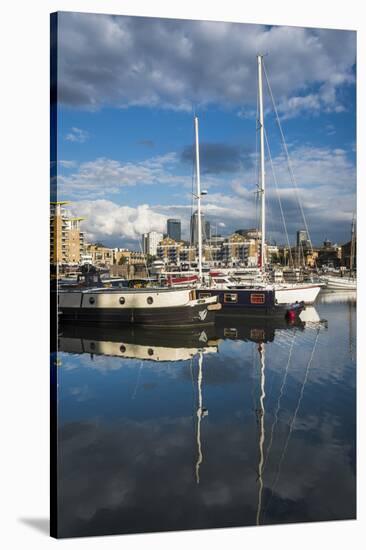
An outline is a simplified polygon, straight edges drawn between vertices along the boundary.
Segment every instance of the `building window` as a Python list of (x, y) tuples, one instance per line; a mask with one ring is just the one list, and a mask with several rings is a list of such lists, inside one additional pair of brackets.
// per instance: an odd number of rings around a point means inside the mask
[(224, 296), (224, 302), (227, 303), (237, 303), (238, 299), (238, 295), (235, 293), (225, 293)]
[(252, 293), (250, 297), (250, 302), (253, 304), (264, 304), (265, 302), (265, 294), (262, 294)]

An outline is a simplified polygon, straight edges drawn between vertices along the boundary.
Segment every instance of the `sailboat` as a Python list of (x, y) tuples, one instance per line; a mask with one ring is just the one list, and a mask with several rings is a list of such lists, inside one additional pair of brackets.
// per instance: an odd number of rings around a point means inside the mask
[[(258, 191), (261, 201), (261, 242), (259, 258), (259, 266), (261, 271), (263, 282), (265, 285), (266, 269), (265, 249), (266, 229), (265, 174), (265, 144), (264, 121), (263, 90), (263, 80), (262, 76), (263, 66), (263, 55), (257, 54), (258, 74), (259, 125), (260, 137), (260, 182), (258, 187)], [(320, 291), (322, 284), (316, 283), (274, 283), (265, 287), (275, 289), (276, 303), (281, 304), (287, 304), (297, 302), (303, 302), (306, 304), (312, 304), (316, 299)]]
[(353, 217), (352, 224), (351, 235), (350, 258), (350, 273), (348, 277), (341, 275), (340, 276), (328, 275), (321, 278), (326, 284), (327, 290), (344, 291), (355, 291), (357, 284), (354, 267), (355, 263), (356, 241), (355, 223), (355, 219)]
[(274, 288), (267, 286), (263, 286), (253, 285), (249, 287), (245, 285), (231, 284), (218, 285), (213, 283), (212, 278), (207, 281), (203, 279), (202, 260), (202, 232), (201, 209), (201, 198), (205, 193), (201, 191), (200, 172), (199, 137), (198, 116), (194, 117), (195, 134), (196, 190), (198, 229), (198, 277), (197, 294), (199, 298), (206, 299), (216, 297), (223, 308), (221, 310), (217, 310), (217, 314), (224, 313), (229, 313), (248, 314), (260, 317), (271, 315), (285, 319), (289, 318), (293, 319), (297, 317), (305, 306), (299, 301), (295, 304), (288, 301), (279, 303)]

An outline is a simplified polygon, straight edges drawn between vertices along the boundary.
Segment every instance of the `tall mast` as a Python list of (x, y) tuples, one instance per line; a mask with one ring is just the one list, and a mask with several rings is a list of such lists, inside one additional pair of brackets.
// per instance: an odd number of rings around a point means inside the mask
[(260, 140), (260, 186), (259, 191), (261, 198), (261, 254), (260, 261), (262, 272), (265, 268), (265, 168), (264, 145), (264, 125), (263, 102), (262, 75), (262, 69), (263, 55), (257, 55), (258, 67), (258, 78), (259, 100), (259, 118)]
[(352, 276), (353, 272), (354, 265), (355, 249), (355, 217), (353, 214), (351, 233), (351, 238), (350, 257), (350, 273)]
[(195, 137), (196, 159), (196, 169), (197, 201), (197, 213), (198, 235), (198, 260), (199, 276), (199, 280), (202, 281), (202, 234), (201, 211), (201, 199), (200, 176), (200, 171), (199, 148), (198, 118), (197, 116), (194, 117), (195, 129)]

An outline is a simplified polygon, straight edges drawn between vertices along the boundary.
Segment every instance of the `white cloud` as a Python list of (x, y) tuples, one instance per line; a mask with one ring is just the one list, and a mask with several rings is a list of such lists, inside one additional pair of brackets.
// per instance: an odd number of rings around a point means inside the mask
[(146, 204), (142, 204), (135, 208), (120, 205), (108, 200), (97, 200), (93, 201), (80, 201), (72, 203), (71, 208), (72, 212), (79, 216), (86, 217), (82, 224), (83, 231), (85, 231), (89, 242), (98, 241), (104, 241), (107, 239), (136, 240), (136, 249), (138, 249), (137, 239), (140, 242), (141, 234), (153, 230), (163, 232), (166, 230), (166, 216), (157, 212)]
[(89, 137), (89, 133), (86, 131), (76, 127), (72, 127), (70, 132), (65, 136), (65, 140), (77, 143), (84, 143)]
[(104, 104), (125, 107), (139, 105), (189, 110), (194, 106), (216, 103), (237, 107), (243, 115), (256, 103), (256, 55), (258, 51), (267, 52), (266, 62), (275, 96), (281, 106), (290, 108), (289, 117), (301, 111), (318, 111), (320, 107), (337, 112), (345, 108), (338, 95), (339, 88), (354, 81), (353, 66), (355, 62), (356, 32), (267, 26), (198, 21), (192, 21), (70, 13), (60, 13), (59, 18), (59, 96), (62, 103), (94, 109)]
[[(190, 194), (191, 178), (174, 174), (177, 167), (175, 155), (171, 153), (164, 156), (154, 157), (137, 164), (124, 164), (108, 159), (102, 159), (81, 165), (76, 173), (63, 178), (61, 189), (62, 195), (67, 190), (80, 199), (73, 203), (74, 213), (88, 218), (83, 224), (91, 240), (115, 240), (137, 239), (142, 233), (152, 230), (165, 232), (167, 217), (181, 218), (183, 235), (188, 238), (190, 217), (192, 212), (192, 199)], [(356, 178), (355, 167), (345, 150), (304, 146), (296, 148), (291, 148), (291, 165), (312, 238), (315, 244), (329, 235), (341, 242), (347, 239), (356, 200)], [(233, 178), (204, 178), (205, 187), (209, 187), (209, 192), (202, 202), (203, 211), (207, 219), (228, 233), (242, 227), (256, 227), (259, 209), (256, 205), (255, 176), (253, 169)], [(103, 200), (106, 193), (119, 191), (124, 185), (134, 185), (146, 183), (178, 185), (179, 193), (171, 194), (171, 204), (142, 205), (136, 208), (120, 205), (110, 200)], [(280, 155), (273, 159), (282, 205), (292, 241), (297, 231), (303, 224), (296, 198), (284, 156)], [(270, 166), (267, 164), (267, 223), (268, 233), (280, 242), (284, 242), (284, 236), (275, 187)], [(187, 185), (184, 192), (181, 185)], [(162, 196), (158, 193), (157, 200)]]
[[(297, 200), (297, 195), (299, 196), (314, 243), (320, 243), (327, 235), (343, 243), (348, 238), (352, 215), (355, 210), (356, 200), (356, 175), (354, 163), (349, 159), (346, 151), (342, 149), (319, 148), (302, 146), (291, 150), (291, 164), (298, 192), (292, 185), (285, 158), (281, 155), (273, 158), (273, 162), (286, 222), (291, 240), (294, 241), (297, 230), (303, 226), (303, 222)], [(215, 225), (225, 224), (227, 233), (242, 227), (253, 227), (257, 225), (260, 207), (256, 206), (255, 181), (254, 173), (243, 173), (241, 178), (232, 179), (230, 186), (224, 181), (217, 184), (202, 202), (204, 215)], [(267, 227), (269, 235), (283, 243), (285, 239), (276, 190), (271, 171), (271, 167), (267, 165), (267, 185), (266, 189), (267, 205)], [(188, 227), (190, 208), (174, 204), (167, 207), (158, 206), (159, 210), (185, 219), (183, 227)]]
[(59, 174), (58, 179), (59, 192), (70, 197), (87, 198), (100, 198), (116, 193), (126, 186), (133, 186), (142, 184), (178, 185), (191, 188), (191, 177), (176, 175), (176, 167), (177, 159), (175, 153), (167, 153), (166, 155), (158, 156), (142, 161), (134, 163), (130, 162), (124, 162), (107, 158), (99, 158), (95, 160), (81, 163), (76, 171), (70, 174)]

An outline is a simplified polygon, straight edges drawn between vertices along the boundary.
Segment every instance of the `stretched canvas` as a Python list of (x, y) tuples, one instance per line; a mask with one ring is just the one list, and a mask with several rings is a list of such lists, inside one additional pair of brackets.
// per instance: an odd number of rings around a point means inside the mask
[(51, 266), (51, 535), (57, 538), (355, 519), (356, 515), (356, 135), (356, 32), (342, 30), (64, 12), (51, 14)]

